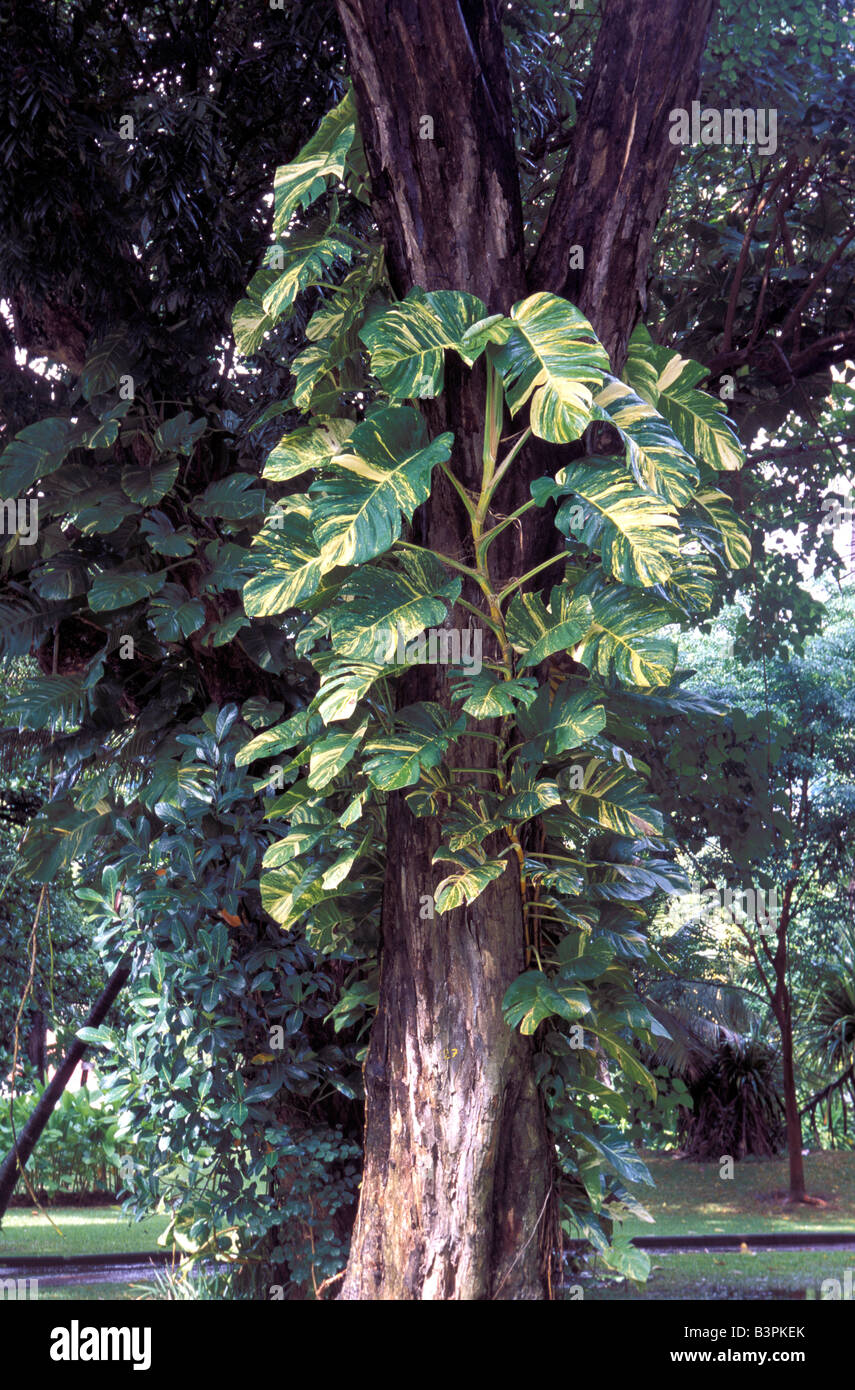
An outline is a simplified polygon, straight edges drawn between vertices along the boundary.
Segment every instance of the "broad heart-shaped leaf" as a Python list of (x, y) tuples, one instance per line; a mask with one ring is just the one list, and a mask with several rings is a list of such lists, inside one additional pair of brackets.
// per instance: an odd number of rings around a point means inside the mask
[(591, 420), (592, 397), (590, 387), (600, 387), (609, 367), (608, 355), (599, 343), (589, 322), (573, 305), (553, 294), (541, 292), (517, 303), (510, 312), (514, 327), (506, 343), (494, 350), (494, 362), (502, 376), (510, 411), (515, 416), (531, 397), (530, 422), (534, 435), (559, 444), (577, 439)]
[(503, 998), (502, 1007), (506, 1022), (512, 1028), (518, 1026), (522, 1034), (531, 1036), (546, 1018), (557, 1016), (573, 1023), (590, 1012), (590, 1002), (586, 991), (580, 987), (559, 989), (540, 970), (529, 970), (520, 976), (510, 985)]
[(521, 669), (538, 664), (554, 653), (571, 649), (588, 629), (591, 618), (590, 604), (586, 598), (577, 598), (570, 585), (557, 585), (552, 590), (548, 609), (538, 594), (533, 592), (516, 595), (509, 605), (506, 617), (506, 630), (508, 639), (515, 651), (521, 653), (517, 665)]
[(559, 757), (564, 753), (581, 747), (605, 727), (606, 717), (604, 706), (595, 703), (590, 693), (584, 690), (571, 691), (560, 688), (553, 699), (549, 686), (544, 686), (530, 709), (518, 712), (518, 726), (526, 741), (519, 754), (526, 761), (540, 763), (546, 758)]
[(263, 513), (266, 499), (264, 491), (253, 486), (258, 480), (254, 475), (243, 473), (231, 473), (227, 477), (211, 482), (202, 494), (193, 499), (192, 507), (199, 517), (216, 517), (224, 521), (244, 520)]
[(581, 786), (564, 786), (565, 776), (560, 770), (556, 776), (563, 789), (562, 798), (571, 814), (585, 824), (599, 826), (617, 835), (629, 838), (661, 837), (663, 830), (662, 812), (650, 802), (647, 786), (621, 765), (593, 757), (585, 763)]
[(274, 920), (284, 927), (293, 927), (309, 912), (316, 907), (328, 896), (321, 880), (326, 867), (323, 862), (317, 861), (307, 863), (297, 859), (262, 873), (260, 884), (262, 905)]
[[(273, 247), (267, 258), (269, 268), (279, 269), (279, 265), (271, 257), (280, 252), (282, 269), (273, 283), (265, 287), (260, 296), (263, 309), (273, 322), (291, 313), (298, 295), (305, 289), (318, 283), (337, 259), (349, 263), (354, 249), (323, 222), (316, 222), (311, 227), (293, 232), (286, 238), (281, 246)], [(254, 299), (251, 284), (247, 294)]]
[(189, 412), (184, 411), (159, 425), (155, 431), (154, 440), (158, 452), (168, 452), (189, 455), (207, 426), (207, 419), (203, 416), (193, 420)]
[(423, 417), (410, 406), (389, 406), (378, 411), (357, 426), (348, 442), (351, 452), (337, 454), (332, 463), (348, 472), (348, 476), (315, 482), (309, 492), (317, 498), (314, 510), (316, 540), (321, 553), (321, 573), (338, 566), (362, 563), (387, 551), (400, 535), (403, 515), (409, 521), (417, 507), (429, 498), (433, 466), (449, 458), (454, 437), (448, 432), (429, 442)]
[(466, 729), (466, 719), (463, 715), (453, 722), (450, 714), (435, 702), (425, 702), (406, 707), (397, 713), (393, 734), (369, 741), (365, 748), (366, 759), (362, 768), (374, 786), (384, 792), (415, 785), (423, 770), (435, 767), (440, 763), (449, 744)]
[(206, 616), (205, 606), (201, 599), (191, 598), (181, 585), (167, 583), (153, 599), (148, 609), (147, 617), (158, 639), (164, 643), (178, 642), (204, 626)]
[[(236, 346), (241, 355), (247, 357), (254, 355), (258, 350), (265, 336), (273, 327), (273, 321), (264, 309), (260, 299), (245, 297), (236, 304), (232, 314), (232, 331)], [(260, 292), (262, 283), (265, 287), (271, 283), (273, 272), (263, 267), (256, 275), (251, 283), (256, 293)]]
[[(536, 770), (531, 770), (523, 775), (516, 774), (513, 779), (514, 791), (499, 804), (496, 813), (496, 818), (504, 822), (521, 822), (537, 816), (553, 807), (561, 804), (564, 799), (561, 789), (555, 780), (537, 780)], [(524, 766), (519, 761), (515, 766), (514, 771)]]
[[(674, 569), (665, 584), (653, 586), (651, 591), (661, 596), (666, 602), (690, 616), (705, 612), (712, 604), (717, 584), (716, 568), (704, 553), (684, 557), (684, 563)], [(684, 528), (690, 530), (692, 520), (682, 516), (681, 521)]]
[(167, 571), (150, 573), (139, 570), (113, 570), (96, 574), (89, 589), (88, 601), (91, 611), (111, 611), (127, 607), (158, 592), (167, 580)]
[(731, 500), (727, 495), (715, 489), (705, 489), (694, 495), (693, 504), (698, 516), (689, 516), (685, 522), (688, 533), (698, 539), (705, 549), (732, 569), (738, 569), (747, 565), (751, 558), (751, 542), (749, 530), (734, 512)]
[(325, 725), (349, 719), (356, 709), (359, 702), (376, 681), (388, 673), (388, 667), (376, 663), (345, 661), (332, 661), (324, 672), (319, 689), (310, 706), (310, 712), (319, 714)]
[(461, 581), (449, 575), (429, 552), (409, 552), (401, 557), (400, 568), (395, 570), (369, 564), (358, 568), (343, 583), (331, 619), (331, 640), (333, 648), (343, 656), (383, 663), (395, 661), (399, 643), (404, 644), (431, 626), (441, 624), (460, 593)]
[(121, 477), (121, 488), (133, 502), (149, 507), (160, 501), (171, 489), (178, 475), (179, 465), (178, 460), (170, 459), (157, 462), (150, 468), (128, 465), (122, 468)]
[(288, 511), (276, 518), (281, 524), (274, 529), (268, 525), (261, 530), (253, 542), (252, 553), (258, 558), (260, 572), (248, 581), (243, 592), (244, 606), (249, 617), (264, 617), (284, 612), (309, 598), (320, 586), (322, 574), (320, 553), (315, 542), (309, 517), (297, 511)]
[(128, 340), (121, 332), (111, 332), (102, 339), (98, 346), (88, 357), (81, 373), (79, 383), (82, 394), (87, 401), (106, 393), (118, 382), (120, 375), (129, 371), (130, 363), (130, 352)]
[(444, 381), (444, 353), (453, 348), (470, 366), (474, 358), (467, 350), (464, 338), (467, 329), (484, 319), (486, 310), (482, 301), (473, 295), (455, 291), (437, 291), (426, 293), (416, 286), (401, 302), (370, 318), (359, 331), (359, 336), (369, 349), (372, 369), (391, 398), (400, 400), (435, 397), (442, 392)]
[(666, 581), (680, 561), (679, 547), (680, 528), (672, 507), (654, 495), (639, 488), (619, 465), (601, 460), (574, 463), (559, 471), (554, 481), (545, 478), (532, 483), (532, 494), (539, 506), (550, 496), (573, 493), (582, 500), (583, 506), (569, 498), (559, 507), (555, 524), (563, 533), (600, 552), (604, 570), (628, 584), (637, 584), (645, 587)]
[(593, 613), (591, 626), (574, 654), (577, 661), (604, 676), (615, 675), (623, 684), (640, 687), (667, 686), (673, 673), (678, 653), (673, 640), (654, 635), (674, 621), (674, 614), (664, 603), (642, 590), (618, 584), (608, 585), (593, 578), (585, 581), (582, 587), (589, 595)]
[(331, 417), (322, 417), (310, 426), (302, 426), (284, 436), (268, 456), (263, 471), (263, 476), (271, 481), (280, 482), (288, 481), (311, 469), (321, 469), (329, 465), (331, 459), (345, 447), (355, 427), (353, 421)]
[(364, 721), (354, 734), (344, 731), (328, 734), (316, 742), (312, 749), (308, 779), (308, 785), (314, 790), (319, 790), (325, 787), (342, 772), (355, 755), (368, 727), (368, 722)]
[(478, 719), (485, 719), (515, 714), (518, 704), (529, 706), (537, 698), (537, 681), (532, 677), (523, 677), (507, 680), (499, 672), (483, 671), (475, 675), (468, 675), (454, 683), (454, 697), (463, 701), (462, 710)]
[(617, 429), (625, 446), (628, 466), (638, 484), (643, 488), (678, 506), (684, 505), (691, 497), (698, 480), (698, 469), (664, 418), (647, 402), (617, 379), (611, 377), (604, 388), (596, 394), (594, 401), (603, 418)]
[[(500, 877), (507, 867), (507, 861), (503, 859), (494, 859), (462, 867), (460, 872), (448, 875), (437, 886), (434, 895), (436, 911), (441, 914), (466, 905), (471, 905), (492, 882)], [(447, 852), (442, 858), (453, 858)], [(441, 857), (437, 853), (434, 857), (435, 862)]]
[(36, 481), (54, 472), (60, 467), (76, 439), (75, 428), (67, 419), (49, 418), (25, 427), (12, 439), (0, 456), (0, 486), (7, 497), (23, 494)]
[(286, 233), (295, 210), (307, 207), (324, 192), (330, 181), (339, 182), (343, 178), (347, 156), (353, 144), (355, 135), (355, 110), (352, 96), (349, 91), (344, 99), (324, 117), (315, 133), (301, 150), (294, 161), (277, 169), (274, 184), (274, 236), (278, 239)]
[(731, 471), (741, 468), (745, 460), (744, 452), (733, 427), (728, 419), (724, 403), (696, 387), (709, 373), (705, 367), (666, 348), (653, 343), (646, 328), (640, 324), (632, 335), (625, 371), (626, 380), (665, 417), (678, 438), (694, 459), (704, 462), (718, 471)]
[(293, 748), (307, 737), (311, 737), (321, 732), (321, 720), (314, 721), (314, 727), (306, 710), (300, 710), (288, 720), (272, 728), (263, 731), (238, 750), (235, 759), (236, 766), (244, 766), (259, 758), (269, 758), (283, 750)]

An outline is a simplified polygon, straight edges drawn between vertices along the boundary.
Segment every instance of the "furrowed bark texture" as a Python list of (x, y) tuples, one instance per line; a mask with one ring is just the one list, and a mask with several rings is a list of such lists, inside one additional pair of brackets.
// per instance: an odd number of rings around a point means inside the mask
[[(646, 308), (646, 283), (654, 231), (667, 199), (668, 185), (680, 147), (669, 143), (670, 111), (688, 108), (697, 91), (700, 62), (716, 0), (641, 0), (612, 0), (606, 6), (589, 79), (581, 102), (572, 152), (563, 171), (531, 268), (530, 281), (532, 289), (550, 289), (573, 301), (591, 319), (619, 374), (633, 327)], [(569, 251), (576, 244), (584, 249), (584, 270), (569, 270)]]
[[(539, 1299), (547, 1296), (552, 1152), (533, 1072), (533, 1044), (505, 1026), (500, 1006), (507, 987), (527, 965), (517, 868), (511, 868), (470, 907), (434, 918), (419, 915), (441, 877), (431, 858), (441, 840), (441, 819), (414, 819), (402, 794), (390, 798), (379, 1009), (367, 1053), (365, 1171), (342, 1299)], [(609, 99), (595, 65), (619, 45), (632, 73), (650, 73), (673, 91), (672, 63), (684, 81), (683, 106), (696, 84), (695, 74), (712, 0), (682, 0), (683, 16), (673, 35), (667, 24), (682, 6), (653, 0), (611, 4), (606, 23), (614, 32), (596, 61), (586, 100), (600, 156), (586, 161), (586, 173), (563, 193), (569, 226), (593, 210), (590, 235), (564, 236), (553, 218), (547, 228), (555, 264), (542, 259), (539, 280), (527, 281), (508, 80), (496, 0), (337, 0), (387, 262), (397, 294), (415, 285), (480, 295), (490, 313), (506, 311), (532, 287), (564, 291), (560, 248), (584, 242), (601, 297), (588, 316), (615, 354), (618, 370), (637, 314), (653, 228), (663, 206), (674, 152), (667, 143), (667, 118), (646, 134), (669, 166), (656, 176), (630, 128), (651, 120), (650, 104), (636, 79), (616, 104)], [(467, 486), (479, 481), (483, 429), (483, 373), (447, 363), (446, 390), (424, 413), (433, 434), (448, 428), (456, 434), (452, 466)], [(467, 561), (468, 520), (453, 488), (440, 472), (431, 498), (414, 519), (414, 540)], [(493, 551), (494, 582), (522, 573), (555, 551), (560, 540), (548, 517), (519, 530), (511, 527)], [(529, 483), (546, 470), (542, 447), (525, 450), (496, 503), (506, 513), (529, 496)], [(401, 703), (430, 698), (449, 704), (443, 667), (414, 667), (402, 685)], [(613, 228), (604, 213), (618, 148), (624, 162), (620, 249), (609, 243)], [(454, 752), (455, 766), (485, 766), (484, 740), (464, 739)], [(420, 139), (421, 117), (432, 117), (434, 139)], [(640, 215), (632, 196), (657, 199)], [(471, 615), (456, 609), (451, 622), (471, 624)]]

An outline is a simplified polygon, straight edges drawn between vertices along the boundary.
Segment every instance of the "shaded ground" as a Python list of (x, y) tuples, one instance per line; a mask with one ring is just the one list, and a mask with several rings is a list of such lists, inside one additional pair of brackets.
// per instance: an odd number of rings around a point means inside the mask
[(785, 1160), (745, 1160), (735, 1164), (733, 1179), (721, 1179), (718, 1163), (693, 1163), (667, 1156), (644, 1158), (657, 1187), (636, 1184), (631, 1190), (655, 1220), (655, 1225), (633, 1219), (624, 1226), (628, 1233), (642, 1235), (701, 1235), (714, 1233), (844, 1231), (855, 1232), (855, 1152), (834, 1152), (807, 1155), (804, 1160), (808, 1193), (826, 1199), (826, 1206), (785, 1206), (780, 1196), (787, 1188), (787, 1164)]

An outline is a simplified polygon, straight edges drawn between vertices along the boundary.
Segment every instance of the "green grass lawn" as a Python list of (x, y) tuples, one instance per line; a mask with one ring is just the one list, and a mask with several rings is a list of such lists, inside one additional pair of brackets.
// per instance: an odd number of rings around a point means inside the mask
[(667, 1156), (645, 1158), (656, 1186), (636, 1185), (632, 1190), (654, 1219), (655, 1225), (633, 1219), (625, 1228), (630, 1235), (693, 1235), (764, 1232), (855, 1231), (855, 1152), (820, 1152), (804, 1157), (808, 1193), (826, 1199), (825, 1207), (801, 1206), (787, 1207), (772, 1194), (787, 1190), (787, 1164), (785, 1160), (765, 1161), (744, 1160), (735, 1164), (733, 1179), (722, 1180), (718, 1163), (699, 1164)]
[(596, 1264), (591, 1271), (592, 1276), (571, 1276), (583, 1290), (584, 1300), (644, 1301), (649, 1300), (696, 1300), (711, 1301), (741, 1299), (786, 1300), (797, 1299), (820, 1299), (823, 1279), (836, 1278), (844, 1289), (846, 1268), (855, 1270), (855, 1251), (839, 1250), (794, 1251), (777, 1249), (748, 1252), (693, 1251), (670, 1254), (651, 1253), (651, 1272), (647, 1284), (611, 1283), (597, 1279)]
[(57, 1301), (80, 1300), (96, 1302), (101, 1301), (135, 1301), (142, 1297), (139, 1285), (143, 1282), (137, 1277), (132, 1285), (112, 1282), (82, 1283), (72, 1283), (54, 1287), (39, 1286), (39, 1301)]
[(92, 1208), (47, 1208), (58, 1232), (46, 1217), (29, 1208), (17, 1208), (7, 1212), (0, 1228), (0, 1262), (4, 1256), (57, 1255), (72, 1257), (84, 1254), (144, 1253), (157, 1250), (157, 1239), (169, 1223), (166, 1215), (151, 1216), (138, 1223), (129, 1219), (118, 1206)]

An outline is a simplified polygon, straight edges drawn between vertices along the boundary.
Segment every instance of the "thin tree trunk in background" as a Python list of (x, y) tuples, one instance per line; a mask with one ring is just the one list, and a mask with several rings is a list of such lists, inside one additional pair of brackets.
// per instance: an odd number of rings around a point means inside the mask
[(778, 1020), (782, 1038), (782, 1062), (789, 1171), (789, 1201), (802, 1202), (806, 1195), (806, 1185), (802, 1147), (802, 1130), (796, 1090), (792, 1023), (790, 1017), (790, 1004), (788, 997), (785, 1016)]
[[(0, 1167), (0, 1219), (4, 1215), (21, 1172), (32, 1152), (87, 1046), (82, 1040), (75, 1038), (71, 1044), (64, 1060), (44, 1091), (35, 1108), (18, 1134), (16, 1147), (11, 1150)], [(123, 957), (112, 974), (83, 1025), (91, 1028), (99, 1027), (129, 976), (131, 965), (129, 957)]]
[[(496, 0), (401, 0), (338, 0), (372, 187), (372, 201), (394, 290), (403, 297), (413, 285), (480, 295), (490, 313), (505, 312), (532, 287), (564, 291), (560, 247), (580, 241), (593, 277), (587, 311), (620, 370), (639, 307), (638, 285), (646, 276), (653, 228), (662, 210), (676, 149), (667, 143), (667, 100), (675, 92), (684, 106), (693, 93), (713, 0), (611, 0), (583, 105), (589, 123), (576, 140), (596, 139), (596, 156), (564, 192), (561, 214), (547, 226), (551, 263), (544, 252), (534, 282), (527, 280), (509, 84)], [(505, 1025), (500, 1004), (508, 986), (526, 966), (518, 873), (511, 868), (470, 906), (432, 919), (419, 912), (442, 876), (431, 859), (442, 837), (440, 820), (413, 818), (402, 793), (389, 797), (379, 1005), (365, 1066), (366, 1126), (363, 1187), (341, 1299), (542, 1299), (553, 1242), (552, 1149), (533, 1072), (534, 1044)], [(466, 486), (477, 486), (481, 469), (483, 377), (449, 360), (444, 397), (423, 407), (432, 434), (449, 428), (456, 435), (451, 465)], [(466, 514), (452, 485), (438, 472), (431, 498), (414, 518), (413, 540), (467, 560), (470, 544)], [(494, 547), (494, 579), (524, 572), (561, 544), (550, 517), (533, 511), (522, 528), (510, 528)], [(545, 471), (543, 449), (537, 443), (523, 452), (504, 483), (495, 508), (504, 514), (528, 499), (530, 482)], [(443, 667), (414, 667), (401, 684), (401, 703), (424, 699), (451, 702)], [(452, 755), (461, 768), (484, 765), (484, 741), (462, 740)], [(608, 93), (600, 68), (616, 71), (613, 49), (622, 51), (628, 90)], [(611, 196), (620, 199), (619, 243), (603, 207)], [(459, 608), (451, 621), (464, 629), (473, 619)], [(616, 194), (612, 174), (616, 160), (621, 176)]]
[(791, 917), (791, 909), (794, 880), (786, 882), (783, 894), (781, 916), (778, 925), (778, 942), (773, 963), (775, 975), (775, 990), (772, 1006), (781, 1037), (783, 1082), (789, 1173), (789, 1201), (802, 1203), (807, 1195), (802, 1148), (802, 1130), (796, 1086), (791, 998), (788, 977), (788, 953), (787, 946)]
[(43, 1010), (39, 1009), (33, 1014), (27, 1040), (26, 1049), (29, 1060), (36, 1070), (40, 1081), (44, 1084), (46, 1073), (46, 1017)]

